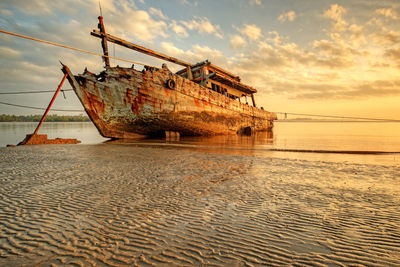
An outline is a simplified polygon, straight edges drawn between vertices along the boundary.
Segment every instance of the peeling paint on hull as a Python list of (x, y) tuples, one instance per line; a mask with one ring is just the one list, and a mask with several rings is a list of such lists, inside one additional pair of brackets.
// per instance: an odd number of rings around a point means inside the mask
[[(86, 71), (82, 74), (75, 76), (67, 69), (68, 79), (84, 108), (102, 136), (110, 138), (135, 138), (141, 135), (158, 135), (167, 131), (176, 131), (183, 135), (207, 135), (234, 134), (246, 127), (251, 127), (256, 131), (263, 131), (272, 129), (276, 114), (253, 107), (227, 97), (173, 73), (166, 69), (152, 69), (145, 71), (138, 71), (132, 68), (112, 67), (98, 75)], [(166, 85), (168, 79), (174, 80), (176, 87), (170, 90)]]

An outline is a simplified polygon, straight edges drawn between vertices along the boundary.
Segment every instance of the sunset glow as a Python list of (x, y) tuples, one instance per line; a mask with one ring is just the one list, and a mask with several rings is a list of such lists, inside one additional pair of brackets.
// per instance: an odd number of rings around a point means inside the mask
[[(193, 1), (189, 0), (155, 1), (101, 0), (101, 6), (107, 31), (122, 38), (184, 60), (195, 63), (206, 59), (240, 76), (243, 82), (257, 88), (256, 102), (272, 111), (400, 119), (400, 30), (400, 3), (394, 0), (376, 1), (284, 1)], [(101, 46), (98, 40), (90, 36), (88, 32), (97, 27), (98, 1), (6, 1), (0, 3), (0, 27), (5, 30), (101, 53)], [(12, 37), (2, 34), (0, 38), (1, 69), (0, 74), (0, 92), (55, 89), (62, 76), (59, 60), (69, 65), (75, 73), (81, 73), (85, 67), (92, 71), (99, 71), (103, 67), (100, 58)], [(116, 56), (157, 66), (163, 64), (159, 60), (110, 45), (110, 51)], [(12, 103), (45, 106), (49, 97), (31, 96), (3, 96), (2, 100)], [(71, 94), (66, 99), (60, 98), (55, 102), (58, 108), (80, 109), (80, 105), (75, 96)], [(0, 113), (28, 114), (33, 112), (0, 105)], [(111, 62), (116, 65), (127, 66), (124, 62)], [(180, 67), (169, 65), (171, 69), (176, 70)]]

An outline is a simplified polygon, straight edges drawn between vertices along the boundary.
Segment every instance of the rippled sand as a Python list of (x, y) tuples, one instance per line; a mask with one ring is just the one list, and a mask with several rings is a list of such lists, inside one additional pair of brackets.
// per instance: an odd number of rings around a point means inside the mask
[(272, 158), (247, 155), (216, 154), (172, 148), (103, 144), (99, 145), (65, 145), (0, 148), (0, 266), (55, 266), (60, 265), (83, 266), (165, 265), (198, 266), (317, 265), (400, 266), (400, 167)]

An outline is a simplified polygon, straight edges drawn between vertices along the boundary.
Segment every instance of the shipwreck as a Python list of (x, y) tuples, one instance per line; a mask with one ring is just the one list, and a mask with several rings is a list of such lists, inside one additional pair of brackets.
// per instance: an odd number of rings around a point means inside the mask
[[(141, 136), (159, 136), (173, 132), (182, 135), (210, 135), (231, 134), (271, 130), (277, 114), (256, 107), (254, 95), (258, 90), (242, 83), (240, 77), (230, 73), (206, 60), (200, 63), (192, 64), (140, 46), (121, 39), (106, 33), (102, 16), (99, 16), (98, 30), (92, 30), (91, 35), (101, 39), (104, 56), (105, 70), (98, 74), (92, 73), (85, 69), (84, 73), (77, 75), (73, 75), (69, 68), (64, 65), (63, 71), (88, 115), (103, 137), (118, 139), (125, 138), (129, 139)], [(136, 70), (133, 66), (129, 68), (110, 66), (107, 42), (111, 42), (139, 52), (165, 60), (185, 67), (175, 73), (171, 72), (165, 63), (159, 68), (146, 66), (141, 70)]]

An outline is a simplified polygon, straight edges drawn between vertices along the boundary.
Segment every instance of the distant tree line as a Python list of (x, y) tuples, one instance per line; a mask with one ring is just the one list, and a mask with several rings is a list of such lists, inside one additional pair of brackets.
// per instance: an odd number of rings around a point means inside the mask
[[(42, 115), (15, 115), (1, 114), (0, 117), (0, 122), (39, 122), (42, 117)], [(45, 121), (48, 122), (83, 122), (90, 121), (89, 117), (85, 115), (76, 115), (72, 116), (68, 115), (47, 115)]]

